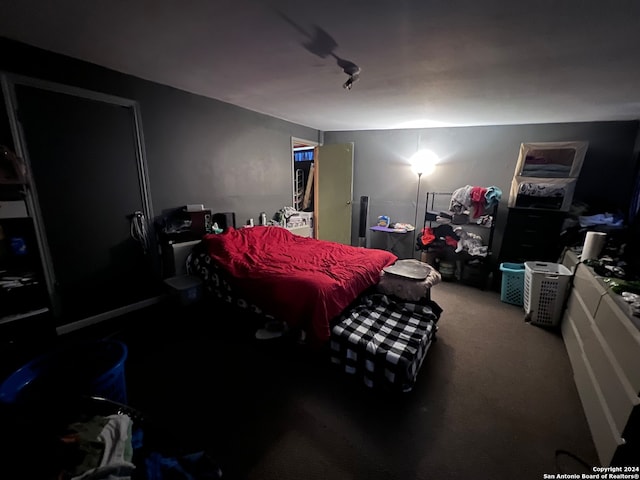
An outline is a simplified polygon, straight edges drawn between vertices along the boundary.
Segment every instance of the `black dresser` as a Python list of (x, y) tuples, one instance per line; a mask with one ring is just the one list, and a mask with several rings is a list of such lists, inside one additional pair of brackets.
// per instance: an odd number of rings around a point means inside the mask
[(528, 261), (557, 262), (562, 250), (561, 237), (562, 226), (567, 214), (563, 211), (513, 207), (509, 209), (500, 252), (500, 262), (522, 263)]

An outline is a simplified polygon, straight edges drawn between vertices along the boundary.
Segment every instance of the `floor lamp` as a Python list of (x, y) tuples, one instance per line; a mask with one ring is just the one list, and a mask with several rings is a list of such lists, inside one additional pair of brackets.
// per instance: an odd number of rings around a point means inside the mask
[[(410, 159), (411, 168), (418, 176), (415, 211), (414, 230), (412, 252), (417, 251), (416, 242), (416, 236), (418, 228), (417, 222), (418, 220), (419, 198), (421, 182), (421, 178), (423, 174), (429, 175), (434, 171), (435, 165), (439, 160), (437, 155), (433, 152), (429, 150), (420, 150), (413, 155)], [(412, 258), (414, 258), (414, 254), (412, 254)]]
[[(414, 228), (413, 243), (412, 252), (417, 251), (416, 238), (416, 233), (418, 229), (418, 223), (417, 225), (418, 217), (419, 197), (421, 181), (421, 177), (423, 173), (422, 171), (417, 171), (418, 178), (417, 189), (416, 200), (415, 213)], [(412, 253), (412, 259), (416, 255)]]

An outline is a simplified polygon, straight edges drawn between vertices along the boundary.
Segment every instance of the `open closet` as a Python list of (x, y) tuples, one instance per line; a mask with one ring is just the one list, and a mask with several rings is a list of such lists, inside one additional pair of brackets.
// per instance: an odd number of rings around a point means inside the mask
[(156, 252), (149, 222), (151, 214), (141, 121), (137, 105), (134, 101), (100, 93), (34, 79), (6, 74), (2, 76), (5, 111), (16, 153), (24, 162), (28, 176), (21, 201), (25, 203), (24, 214), (33, 224), (53, 318), (60, 334), (146, 305), (163, 292), (152, 258)]

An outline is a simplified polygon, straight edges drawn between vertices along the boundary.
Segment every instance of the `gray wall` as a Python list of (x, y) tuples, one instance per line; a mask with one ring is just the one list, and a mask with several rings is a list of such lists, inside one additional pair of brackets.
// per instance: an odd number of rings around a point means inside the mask
[(292, 167), (291, 136), (318, 141), (319, 131), (246, 110), (223, 102), (199, 96), (31, 47), (5, 39), (0, 38), (0, 70), (47, 80), (136, 100), (140, 105), (149, 174), (152, 206), (156, 216), (187, 204), (201, 203), (215, 211), (234, 211), (238, 222), (243, 223), (249, 218), (257, 218), (261, 211), (273, 213), (284, 206), (292, 204)]
[(605, 122), (543, 125), (527, 125), (346, 132), (321, 132), (157, 84), (0, 38), (0, 69), (46, 79), (137, 100), (141, 106), (153, 209), (156, 214), (190, 203), (202, 203), (216, 211), (235, 211), (239, 224), (263, 211), (271, 213), (292, 202), (290, 136), (330, 143), (355, 142), (354, 199), (352, 241), (357, 245), (359, 198), (364, 195), (370, 196), (370, 218), (386, 213), (395, 221), (414, 223), (417, 177), (409, 168), (408, 159), (418, 148), (431, 148), (443, 160), (433, 174), (422, 179), (418, 218), (420, 227), (426, 191), (451, 191), (463, 185), (498, 186), (504, 193), (496, 231), (495, 252), (499, 247), (509, 189), (521, 142), (585, 140), (590, 144), (574, 198), (594, 204), (618, 207), (626, 211), (634, 166), (633, 146), (638, 132), (638, 122)]
[[(426, 191), (450, 192), (463, 185), (498, 186), (503, 193), (497, 221), (494, 251), (499, 252), (511, 183), (514, 173), (521, 142), (588, 141), (589, 146), (573, 199), (587, 202), (596, 209), (602, 208), (608, 211), (618, 208), (626, 214), (635, 164), (634, 145), (638, 132), (638, 122), (599, 122), (587, 123), (443, 128), (383, 131), (325, 132), (325, 143), (354, 142), (354, 204), (352, 240), (356, 245), (358, 235), (359, 200), (361, 196), (369, 196), (369, 224), (373, 225), (378, 215), (389, 215), (392, 221), (414, 223), (417, 187), (417, 176), (410, 168), (408, 160), (418, 148), (429, 148), (438, 154), (441, 160), (432, 176), (422, 176), (418, 213), (418, 227), (422, 226)], [(368, 231), (368, 245), (380, 246), (380, 238)]]

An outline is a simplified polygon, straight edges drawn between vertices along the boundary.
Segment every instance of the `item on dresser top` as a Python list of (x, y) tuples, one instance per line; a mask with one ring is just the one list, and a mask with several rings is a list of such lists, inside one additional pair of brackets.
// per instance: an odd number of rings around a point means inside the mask
[(378, 217), (378, 219), (377, 226), (386, 227), (390, 227), (390, 217), (385, 215), (382, 215)]
[(603, 257), (599, 259), (588, 259), (581, 261), (586, 265), (592, 268), (595, 273), (603, 277), (614, 277), (620, 279), (626, 279), (626, 271), (609, 257)]
[(624, 292), (635, 294), (640, 294), (640, 281), (626, 281), (622, 279), (615, 279), (607, 278), (603, 280), (609, 285), (611, 290), (615, 293), (620, 295)]
[(623, 300), (629, 303), (633, 315), (640, 318), (640, 294), (631, 293), (624, 290), (621, 294)]
[(606, 233), (590, 231), (586, 233), (585, 241), (582, 249), (581, 258), (582, 261), (592, 259), (597, 259), (600, 255), (605, 245), (607, 237)]

